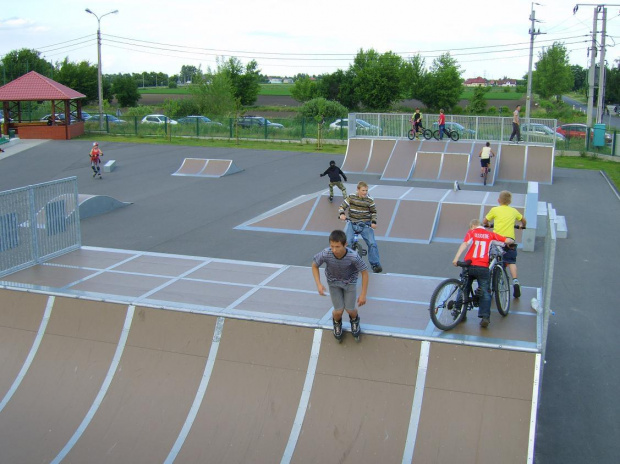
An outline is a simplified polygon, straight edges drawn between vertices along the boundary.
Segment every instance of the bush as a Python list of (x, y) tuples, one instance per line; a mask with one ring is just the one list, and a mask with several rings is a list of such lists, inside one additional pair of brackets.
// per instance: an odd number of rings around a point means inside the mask
[(317, 97), (303, 104), (300, 109), (298, 115), (299, 118), (316, 118), (321, 115), (327, 119), (338, 118), (342, 117), (344, 115), (348, 114), (348, 109), (336, 101), (328, 100), (322, 97)]

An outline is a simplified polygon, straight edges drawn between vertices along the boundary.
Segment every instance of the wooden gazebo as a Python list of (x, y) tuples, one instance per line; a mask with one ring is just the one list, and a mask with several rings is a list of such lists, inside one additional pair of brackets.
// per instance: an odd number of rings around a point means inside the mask
[[(87, 96), (40, 74), (32, 71), (0, 87), (0, 99), (3, 103), (3, 110), (4, 122), (2, 126), (2, 132), (7, 135), (10, 129), (14, 130), (21, 139), (46, 139), (67, 140), (80, 135), (84, 133), (84, 123), (82, 119), (82, 99)], [(22, 121), (22, 102), (26, 101), (51, 101), (51, 117), (49, 121)], [(66, 116), (63, 120), (55, 116), (62, 113)]]

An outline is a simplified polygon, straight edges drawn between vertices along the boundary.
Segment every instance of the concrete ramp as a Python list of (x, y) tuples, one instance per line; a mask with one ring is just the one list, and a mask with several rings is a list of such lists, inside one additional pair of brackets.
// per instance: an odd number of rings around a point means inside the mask
[(133, 202), (123, 202), (106, 195), (94, 195), (78, 194), (78, 201), (79, 205), (80, 219), (84, 219), (106, 213), (116, 209), (130, 205)]
[[(316, 295), (309, 268), (117, 250), (84, 248), (4, 278), (9, 287), (0, 288), (0, 447), (4, 462), (175, 463), (218, 462), (322, 462), (367, 463), (522, 463), (532, 459), (540, 365), (537, 329), (543, 318), (526, 305), (540, 290), (526, 287), (505, 319), (493, 309), (493, 330), (481, 330), (474, 317), (447, 334), (437, 331), (429, 321), (427, 306), (433, 288), (443, 279), (408, 275), (371, 275), (373, 292), (362, 312), (363, 336), (359, 344), (346, 332), (341, 345), (332, 338), (330, 299)], [(43, 284), (51, 294), (35, 289)]]
[(349, 139), (344, 161), (341, 168), (344, 173), (363, 173), (366, 169), (370, 157), (372, 145), (372, 139)]
[(180, 168), (174, 173), (171, 175), (178, 176), (203, 177), (221, 177), (243, 171), (231, 160), (209, 159), (185, 158)]

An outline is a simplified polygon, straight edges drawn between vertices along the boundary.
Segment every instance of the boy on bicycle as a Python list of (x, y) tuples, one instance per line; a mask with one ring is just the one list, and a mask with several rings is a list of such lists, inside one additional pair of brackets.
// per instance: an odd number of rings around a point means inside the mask
[(348, 243), (353, 244), (354, 233), (359, 233), (367, 244), (368, 248), (368, 259), (374, 273), (379, 273), (383, 271), (380, 261), (379, 252), (374, 233), (377, 223), (377, 211), (375, 202), (368, 194), (368, 185), (364, 182), (359, 182), (357, 186), (357, 192), (345, 198), (339, 209), (339, 218), (346, 222), (346, 216), (345, 211), (349, 209), (349, 223), (345, 226), (345, 231)]
[[(498, 200), (499, 206), (492, 208), (483, 220), (483, 225), (488, 226), (492, 220), (494, 224), (494, 232), (510, 238), (514, 240), (515, 238), (514, 228), (517, 221), (522, 222), (520, 228), (525, 228), (527, 223), (525, 219), (518, 210), (510, 206), (512, 200), (512, 196), (511, 192), (505, 190), (500, 192)], [(513, 294), (514, 298), (519, 298), (521, 294), (519, 281), (517, 277), (517, 267), (516, 265), (517, 251), (516, 243), (510, 247), (504, 255), (503, 260), (507, 265), (513, 280)]]
[(490, 146), (490, 142), (486, 142), (486, 145), (480, 150), (479, 156), (481, 159), (481, 173), (480, 177), (484, 177), (485, 169), (487, 167), (490, 173), (490, 158), (496, 155), (492, 150)]
[(422, 115), (419, 108), (416, 108), (415, 112), (410, 119), (414, 133), (414, 139), (420, 131), (420, 130), (422, 126)]
[(505, 237), (484, 228), (478, 219), (470, 220), (469, 229), (452, 262), (454, 266), (458, 266), (457, 262), (464, 251), (467, 250), (464, 261), (470, 261), (468, 289), (471, 288), (474, 279), (478, 280), (479, 293), (480, 297), (478, 317), (481, 318), (480, 326), (486, 328), (490, 323), (491, 292), (490, 285), (489, 254), (489, 249), (494, 242), (503, 243), (514, 243), (513, 239)]
[(338, 341), (342, 338), (342, 314), (346, 310), (349, 316), (351, 324), (351, 331), (355, 338), (360, 335), (360, 320), (356, 306), (356, 290), (358, 276), (361, 272), (362, 284), (360, 295), (357, 299), (357, 306), (363, 306), (366, 302), (366, 296), (368, 285), (368, 272), (366, 264), (356, 252), (347, 247), (346, 234), (341, 230), (334, 230), (329, 237), (329, 246), (314, 256), (312, 264), (312, 270), (318, 292), (321, 296), (325, 296), (325, 288), (321, 282), (319, 268), (322, 264), (326, 263), (325, 274), (333, 307), (333, 315), (334, 336)]

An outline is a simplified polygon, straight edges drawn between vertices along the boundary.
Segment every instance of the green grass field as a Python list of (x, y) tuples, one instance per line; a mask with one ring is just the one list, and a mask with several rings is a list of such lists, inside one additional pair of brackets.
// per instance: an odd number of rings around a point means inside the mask
[[(295, 84), (260, 84), (260, 95), (271, 96), (291, 96), (291, 90)], [(173, 89), (165, 87), (159, 87), (155, 88), (138, 88), (139, 92), (143, 94), (178, 95), (189, 94), (189, 87), (184, 87)], [(502, 91), (490, 91), (484, 96), (488, 100), (517, 100), (523, 98), (523, 94), (514, 91), (506, 92)], [(470, 100), (473, 96), (473, 90), (465, 89), (461, 95), (461, 99)]]

